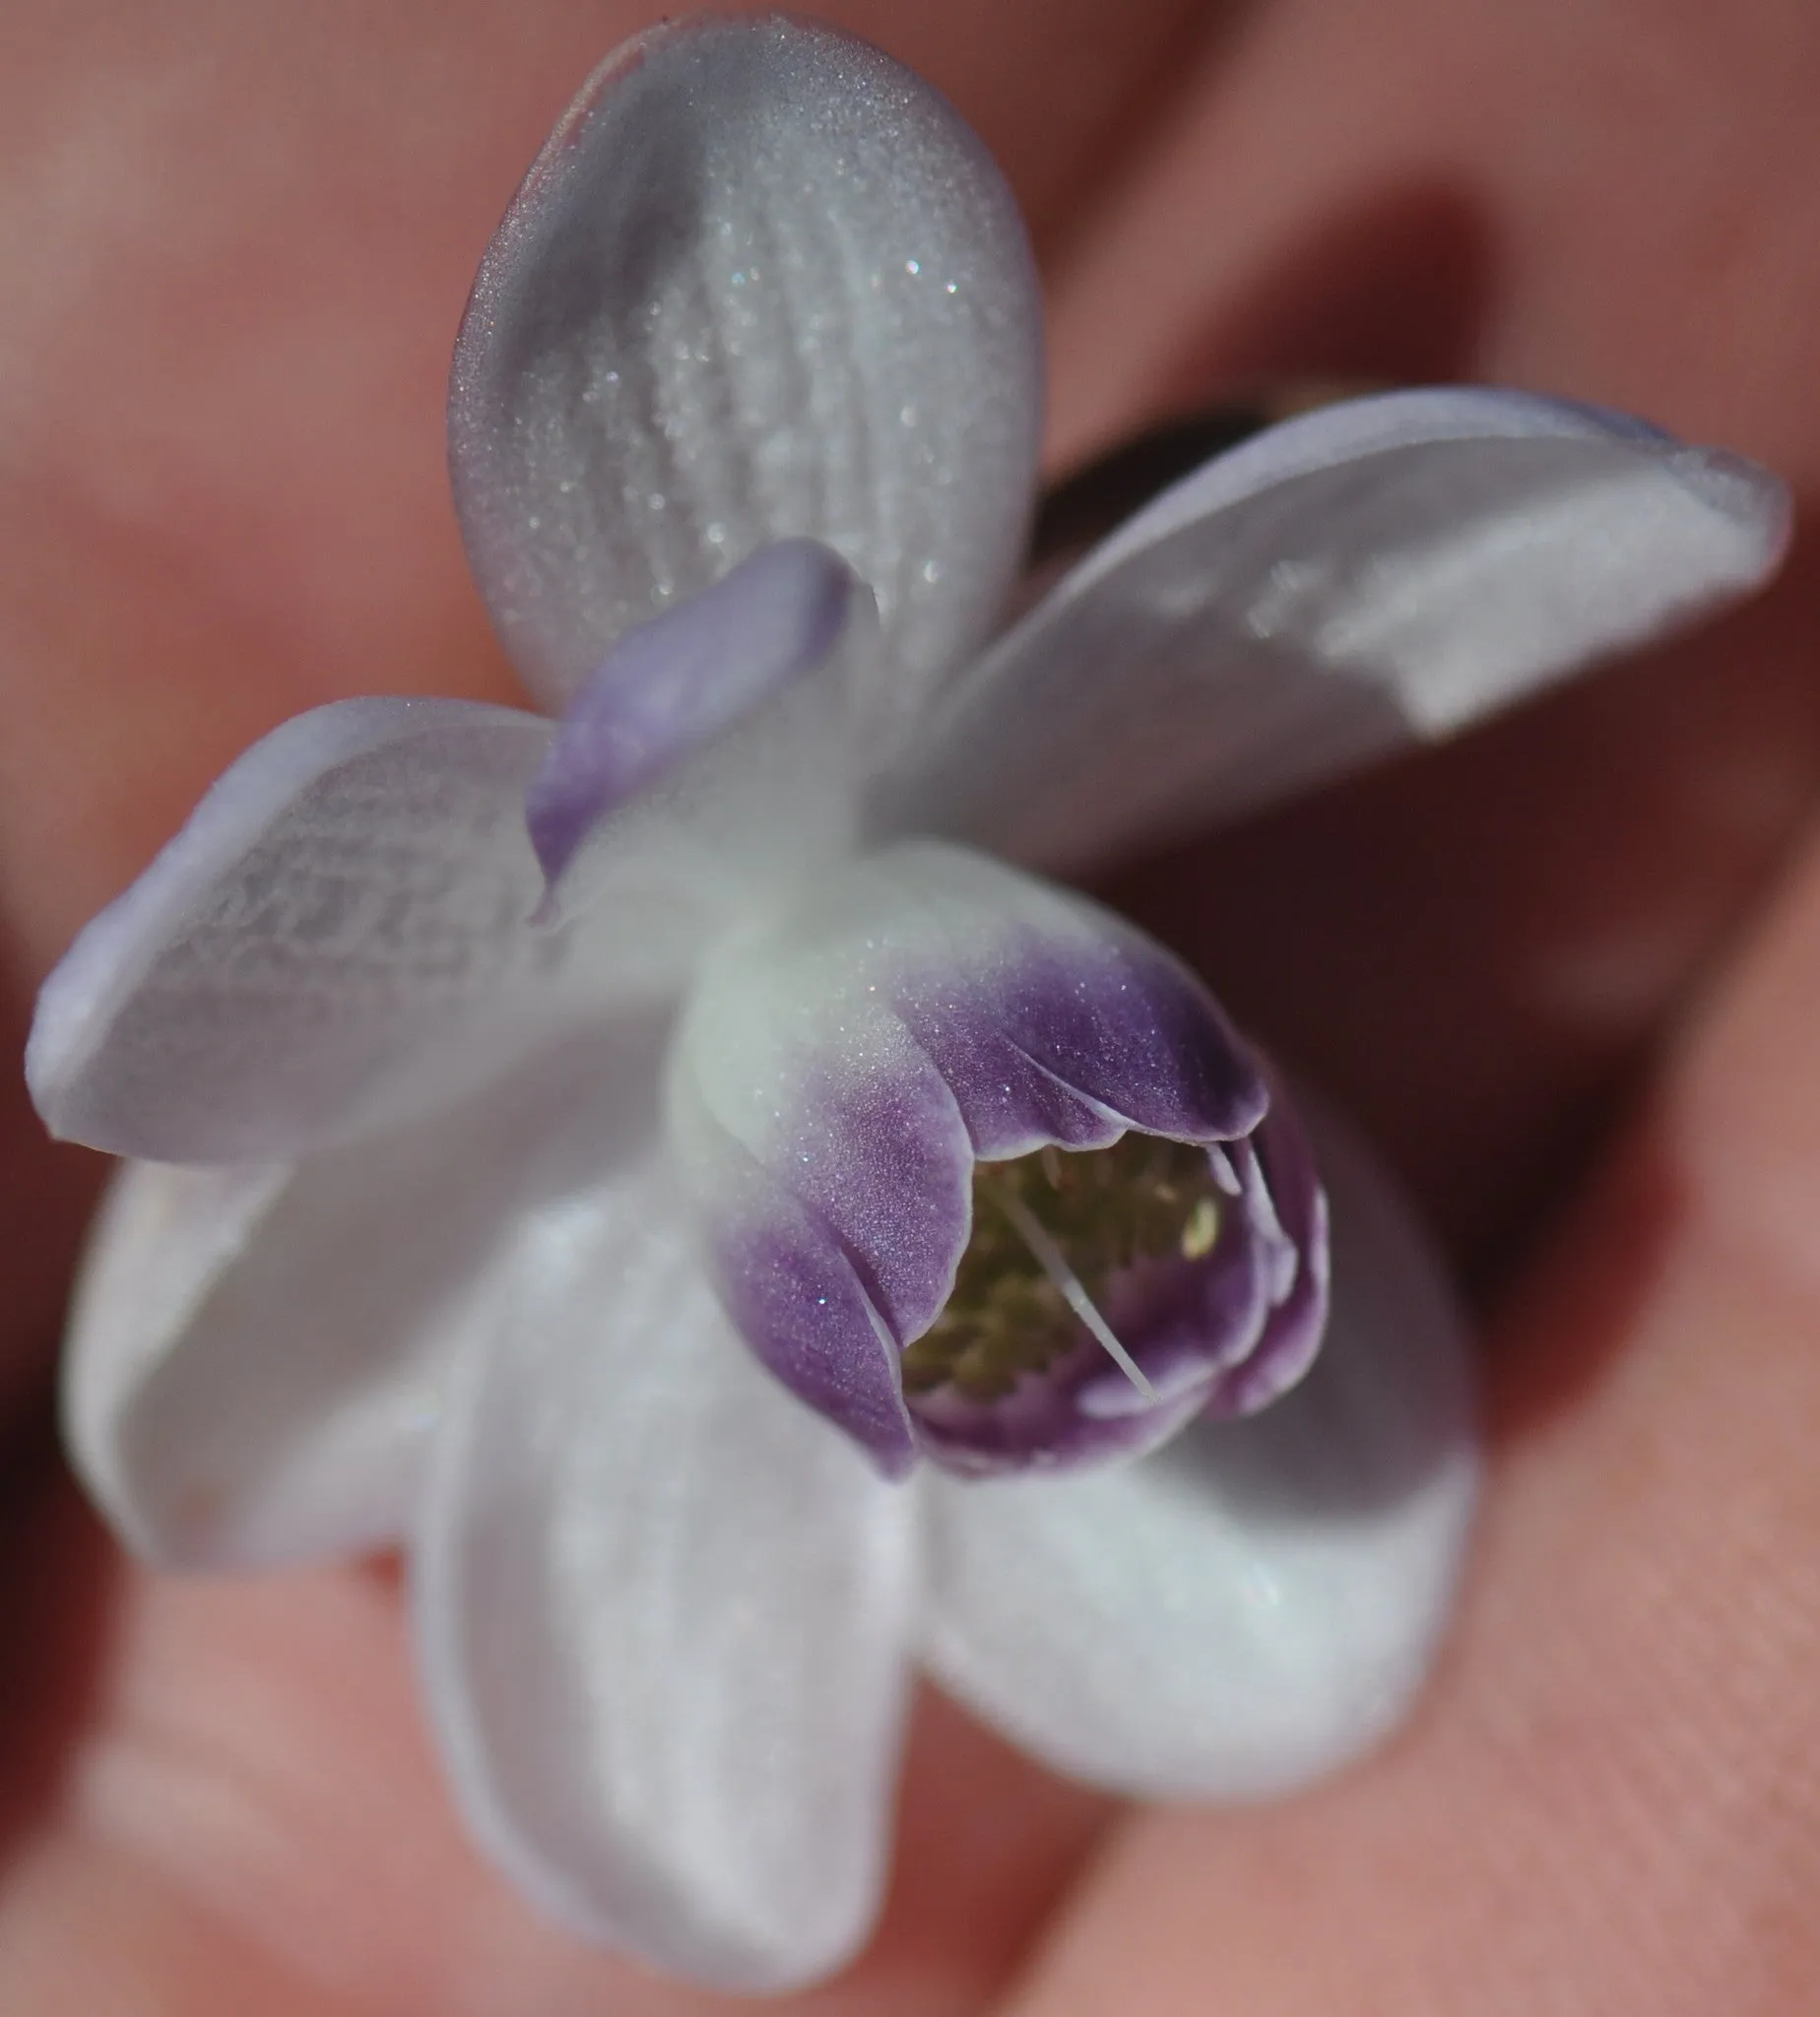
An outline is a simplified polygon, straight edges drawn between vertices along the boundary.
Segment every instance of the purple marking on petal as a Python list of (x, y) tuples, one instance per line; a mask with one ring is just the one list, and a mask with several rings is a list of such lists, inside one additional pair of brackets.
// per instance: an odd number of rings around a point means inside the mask
[(1165, 952), (1122, 932), (1095, 942), (1057, 943), (1032, 933), (1005, 950), (991, 972), (964, 977), (907, 974), (895, 985), (893, 1005), (953, 1091), (982, 1159), (1023, 1152), (1033, 1132), (1071, 1148), (1104, 1147), (1129, 1126), (1195, 1141), (1239, 1139), (1259, 1122), (1268, 1095), (1251, 1058), (1204, 987)]
[(917, 1458), (896, 1364), (898, 1347), (860, 1273), (830, 1227), (752, 1157), (709, 1122), (698, 1124), (715, 1133), (715, 1190), (696, 1199), (714, 1287), (729, 1316), (758, 1359), (793, 1393), (851, 1436), (889, 1478), (907, 1475)]
[(845, 1253), (884, 1325), (898, 1345), (928, 1327), (946, 1300), (968, 1234), (972, 1157), (951, 1097), (925, 1061), (913, 1055), (898, 1072), (882, 1072), (866, 1087), (804, 1085), (800, 1094), (799, 1123), (773, 1164), (778, 1179)]
[(1043, 1471), (1067, 1472), (1113, 1459), (1142, 1455), (1167, 1443), (1204, 1409), (1206, 1389), (1203, 1381), (1130, 1415), (1093, 1417), (1077, 1404), (1084, 1375), (1107, 1363), (1098, 1345), (1084, 1345), (1051, 1375), (1026, 1381), (1013, 1396), (994, 1403), (975, 1403), (946, 1392), (919, 1398), (912, 1410), (921, 1453), (939, 1469), (957, 1476), (982, 1479)]
[(740, 970), (737, 952), (733, 969), (705, 982), (684, 1014), (671, 1073), (671, 1137), (691, 1194), (723, 1302), (754, 1353), (797, 1393), (855, 1436), (889, 1472), (914, 1457), (897, 1361), (904, 1339), (929, 1327), (947, 1298), (970, 1226), (971, 1146), (951, 1094), (900, 1024), (870, 995), (847, 1001), (836, 989), (804, 994)]
[(597, 822), (826, 658), (846, 628), (856, 577), (832, 550), (810, 539), (789, 539), (770, 545), (740, 563), (712, 587), (624, 635), (575, 695), (526, 795), (526, 819), (532, 844), (552, 890)]
[(951, 903), (955, 922), (929, 951), (903, 958), (884, 940), (879, 978), (892, 1007), (953, 1092), (980, 1159), (1008, 1159), (1049, 1140), (1071, 1148), (1104, 1147), (1128, 1128), (1180, 1139), (1209, 1141), (1241, 1139), (1259, 1124), (1268, 1104), (1268, 1090), (1249, 1051), (1205, 987), (1182, 962), (1110, 912), (994, 868), (990, 881), (959, 882), (951, 895), (923, 896), (917, 881), (965, 859), (942, 849), (902, 850), (926, 919)]
[(1295, 1385), (1315, 1362), (1327, 1319), (1329, 1284), (1327, 1206), (1307, 1143), (1288, 1100), (1275, 1088), (1269, 1113), (1249, 1139), (1207, 1153), (1218, 1185), (1229, 1168), (1240, 1189), (1229, 1197), (1218, 1238), (1205, 1258), (1144, 1263), (1106, 1283), (1099, 1300), (1100, 1312), (1159, 1396), (1143, 1397), (1083, 1333), (1076, 1346), (1000, 1400), (974, 1403), (947, 1387), (910, 1397), (909, 1404), (924, 1451), (940, 1468), (970, 1477), (1072, 1467), (1157, 1449), (1199, 1412), (1222, 1419), (1256, 1412)]
[(889, 1476), (901, 1475), (917, 1455), (897, 1363), (904, 1340), (929, 1327), (951, 1291), (955, 1265), (968, 1237), (972, 1154), (952, 1099), (925, 1058), (900, 1039), (900, 1053), (855, 1083), (807, 1061), (791, 1101), (789, 1126), (769, 1145), (762, 1161), (712, 1121), (691, 1121), (687, 1161), (719, 1293), (737, 1327), (762, 1362), (795, 1393), (853, 1436)]
[[(1001, 866), (942, 847), (908, 847), (850, 867), (764, 941), (743, 942), (703, 980), (678, 1041), (676, 1133), (730, 1314), (763, 1362), (894, 1470), (918, 1446), (942, 1466), (968, 1474), (1079, 1464), (1155, 1447), (1217, 1399), (1223, 1411), (1256, 1405), (1299, 1374), (1317, 1338), (1325, 1260), (1313, 1174), (1288, 1117), (1271, 1130), (1269, 1082), (1196, 976), (1116, 917)], [(1002, 1233), (973, 1223), (975, 1164), (1008, 1162), (1048, 1146), (1094, 1155), (1128, 1135), (1177, 1142), (1176, 1162), (1101, 1165), (1094, 1184), (1162, 1184), (1150, 1202), (1192, 1200), (1196, 1150), (1205, 1157), (1204, 1203), (1220, 1202), (1209, 1250), (1151, 1256), (1088, 1291), (1155, 1393), (1135, 1389), (1083, 1326), (1059, 1334), (1060, 1357), (1008, 1358), (994, 1362), (993, 1320), (969, 1342), (972, 1312), (999, 1308)], [(930, 1333), (957, 1293), (952, 1322), (918, 1351), (905, 1397), (897, 1356)], [(714, 1132), (692, 1129), (695, 1105)]]

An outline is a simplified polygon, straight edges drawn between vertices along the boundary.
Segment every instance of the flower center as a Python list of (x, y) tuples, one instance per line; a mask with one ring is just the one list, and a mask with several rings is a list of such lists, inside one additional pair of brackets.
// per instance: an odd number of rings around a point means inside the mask
[(1115, 1352), (1140, 1387), (1148, 1386), (1116, 1346), (1101, 1313), (1118, 1278), (1147, 1263), (1202, 1260), (1216, 1243), (1225, 1200), (1207, 1148), (1132, 1132), (1101, 1151), (1069, 1152), (1052, 1145), (1009, 1161), (978, 1163), (973, 1176), (973, 1228), (950, 1297), (931, 1329), (907, 1347), (900, 1362), (905, 1393), (912, 1398), (947, 1388), (965, 1400), (988, 1403), (1007, 1398), (1025, 1374), (1040, 1374), (1091, 1335)]

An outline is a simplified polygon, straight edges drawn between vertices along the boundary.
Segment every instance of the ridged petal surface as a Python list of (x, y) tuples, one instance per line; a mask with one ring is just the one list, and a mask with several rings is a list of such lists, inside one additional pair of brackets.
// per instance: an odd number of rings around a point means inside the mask
[(226, 772), (140, 879), (87, 926), (40, 992), (26, 1067), (33, 1097), (52, 1134), (123, 1154), (177, 1163), (287, 1160), (317, 1144), (379, 1128), (398, 1114), (473, 1083), (486, 1061), (476, 1031), (510, 1042), (513, 1015), (558, 1019), (575, 978), (575, 942), (525, 929), (542, 885), (522, 818), (522, 793), (552, 735), (548, 722), (511, 710), (456, 701), (377, 698), (344, 701), (293, 718), (253, 747)]
[(882, 731), (989, 630), (1018, 562), (1040, 432), (1040, 312), (1031, 260), (1013, 200), (984, 149), (937, 93), (871, 46), (803, 22), (695, 21), (651, 31), (603, 65), (538, 158), (484, 262), (454, 361), (449, 429), (457, 501), (472, 562), (501, 634), (535, 692), (557, 703), (594, 670), (617, 637), (773, 539), (808, 535), (835, 548), (878, 595), (886, 639), (874, 717)]
[(1086, 559), (994, 648), (931, 720), (922, 748), (879, 797), (880, 829), (938, 831), (1056, 870), (1081, 867), (1160, 838), (1234, 818), (1407, 744), (1443, 738), (1611, 652), (1631, 647), (1752, 591), (1776, 568), (1788, 537), (1789, 499), (1774, 476), (1732, 457), (1689, 447), (1620, 416), (1513, 392), (1446, 388), (1393, 394), (1322, 409), (1257, 436), (1165, 492)]
[(187, 1164), (286, 1160), (373, 1135), (461, 1099), (545, 1047), (625, 1009), (674, 1002), (708, 943), (841, 847), (853, 824), (841, 655), (771, 699), (594, 825), (564, 878), (561, 921), (534, 924), (546, 887), (526, 827), (525, 791), (552, 744), (552, 724), (529, 713), (451, 700), (362, 699), (336, 703), (288, 721), (232, 764), (140, 879), (86, 927), (41, 991), (26, 1066), (34, 1100), (53, 1134), (141, 1159)]

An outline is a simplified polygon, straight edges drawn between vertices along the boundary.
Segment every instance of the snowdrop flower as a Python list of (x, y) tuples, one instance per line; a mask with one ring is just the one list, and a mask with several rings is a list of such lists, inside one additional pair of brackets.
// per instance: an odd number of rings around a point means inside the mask
[(1087, 902), (1035, 879), (1280, 796), (1410, 739), (1431, 737), (1754, 586), (1776, 562), (1787, 515), (1773, 479), (1612, 417), (1511, 393), (1415, 392), (1326, 410), (1251, 441), (1165, 493), (996, 640), (1022, 547), (1040, 427), (1038, 294), (1018, 218), (993, 165), (942, 100), (876, 51), (812, 26), (730, 20), (658, 29), (606, 64), (541, 155), (486, 259), (457, 351), (450, 423), (456, 493), (477, 577), (543, 715), (448, 700), (354, 699), (290, 722), (235, 763), (143, 878), (86, 930), (43, 991), (28, 1070), (51, 1129), (133, 1158), (106, 1205), (74, 1314), (67, 1420), (82, 1472), (129, 1545), (167, 1564), (258, 1566), (405, 1541), (425, 1688), (459, 1800), (483, 1844), (552, 1914), (684, 1975), (756, 1991), (813, 1980), (855, 1951), (877, 1903), (910, 1660), (1060, 1770), (1145, 1795), (1253, 1794), (1291, 1785), (1370, 1742), (1410, 1698), (1444, 1610), (1473, 1487), (1469, 1395), (1450, 1307), (1422, 1248), (1354, 1149), (1332, 1147), (1332, 1311), (1324, 1356), (1308, 1371), (1329, 1285), (1324, 1203), (1294, 1118), (1196, 981), (1155, 945)]

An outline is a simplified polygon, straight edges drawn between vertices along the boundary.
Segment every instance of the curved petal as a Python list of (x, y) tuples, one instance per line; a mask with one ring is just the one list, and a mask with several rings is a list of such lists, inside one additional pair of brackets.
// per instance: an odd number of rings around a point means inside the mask
[(880, 829), (939, 831), (1052, 868), (1072, 868), (1180, 831), (1233, 818), (1404, 744), (1443, 737), (1609, 652), (1632, 646), (1755, 589), (1777, 566), (1787, 542), (1790, 507), (1782, 484), (1762, 470), (1601, 412), (1511, 392), (1437, 389), (1327, 407), (1255, 437), (1164, 493), (1072, 573), (952, 691), (904, 773), (882, 791)]
[(866, 1936), (879, 1896), (902, 1709), (913, 1524), (910, 1502), (875, 1478), (844, 1440), (780, 1393), (745, 1356), (696, 1269), (682, 1225), (656, 1174), (550, 1212), (530, 1226), (516, 1299), (496, 1350), (477, 1357), (450, 1410), (416, 1570), (420, 1644), (428, 1692), (459, 1796), (478, 1838), (538, 1903), (586, 1936), (619, 1945), (670, 1971), (742, 1991), (778, 1990), (832, 1971)]
[(918, 1445), (898, 1367), (904, 1308), (940, 1307), (942, 1274), (965, 1240), (969, 1157), (951, 1102), (936, 1077), (882, 1018), (869, 1032), (871, 1055), (864, 1071), (832, 1088), (834, 1097), (804, 1117), (822, 1139), (798, 1151), (843, 1177), (855, 1215), (887, 1232), (881, 1269), (843, 1239), (841, 1227), (799, 1196), (783, 1163), (758, 1157), (715, 1113), (703, 1089), (679, 1074), (670, 1099), (670, 1139), (688, 1181), (707, 1272), (743, 1342), (796, 1398), (849, 1434), (888, 1478), (901, 1479), (914, 1467)]
[(26, 1066), (33, 1096), (52, 1133), (119, 1153), (171, 1164), (283, 1160), (371, 1135), (447, 1104), (612, 1008), (674, 1001), (706, 943), (851, 830), (851, 789), (830, 746), (846, 733), (814, 680), (778, 695), (668, 777), (599, 822), (565, 890), (588, 915), (550, 929), (533, 926), (544, 883), (525, 824), (524, 795), (555, 733), (549, 721), (516, 711), (449, 700), (360, 699), (321, 708), (283, 725), (233, 764), (140, 879), (87, 927), (41, 991)]
[(1252, 1796), (1285, 1790), (1375, 1741), (1406, 1708), (1424, 1674), (1449, 1604), (1477, 1479), (1468, 1367), (1458, 1318), (1433, 1258), (1361, 1151), (1327, 1128), (1316, 1136), (1333, 1202), (1333, 1315), (1314, 1370), (1288, 1398), (1246, 1421), (1205, 1423), (1138, 1464), (1071, 1479), (968, 1484), (931, 1475), (922, 1487), (929, 1516), (930, 1591), (921, 1643), (942, 1685), (1060, 1771), (1148, 1797)]
[[(854, 846), (862, 785), (858, 684), (878, 654), (878, 622), (872, 596), (827, 549), (811, 549), (820, 559), (810, 571), (810, 606), (797, 611), (806, 657), (816, 640), (814, 577), (843, 594), (839, 634), (813, 661), (788, 669), (775, 687), (725, 722), (704, 727), (703, 741), (619, 800), (610, 791), (596, 809), (586, 806), (586, 788), (569, 805), (583, 815), (568, 832), (544, 830), (560, 845), (544, 859), (552, 878), (540, 919), (583, 918), (590, 942), (611, 948), (612, 965), (636, 970), (657, 955), (679, 977), (705, 946), (748, 924)], [(723, 618), (741, 614), (727, 592), (802, 541), (767, 549), (701, 596), (654, 620), (642, 636), (673, 626), (704, 645)], [(538, 789), (561, 763), (574, 716), (559, 727), (549, 768), (533, 785), (526, 807), (535, 837), (550, 808)], [(755, 622), (739, 643), (742, 665), (721, 672), (732, 683), (749, 678), (766, 647)], [(642, 638), (635, 631), (611, 655), (605, 673)], [(586, 713), (591, 693), (585, 686), (576, 711)]]
[(912, 843), (876, 854), (849, 873), (818, 916), (817, 929), (827, 957), (850, 968), (843, 982), (879, 990), (953, 1091), (979, 1157), (1003, 1159), (1054, 1141), (1070, 1146), (1103, 1145), (1128, 1127), (1192, 1141), (1231, 1140), (1251, 1132), (1268, 1108), (1268, 1090), (1248, 1050), (1202, 983), (1169, 952), (1110, 910), (969, 851), (935, 843)]
[[(753, 1349), (793, 1390), (854, 1434), (889, 1472), (907, 1468), (920, 1442), (935, 1455), (960, 1446), (904, 1403), (897, 1354), (932, 1325), (949, 1298), (971, 1228), (974, 1160), (1015, 1158), (1052, 1143), (1073, 1149), (1106, 1148), (1131, 1128), (1194, 1142), (1234, 1140), (1258, 1125), (1268, 1097), (1254, 1063), (1202, 985), (1163, 949), (1098, 906), (958, 849), (921, 843), (847, 865), (808, 891), (792, 913), (715, 953), (686, 1005), (672, 1062), (672, 1135), (699, 1215), (719, 1293)], [(1146, 1424), (1102, 1412), (1084, 1427), (1089, 1442), (1127, 1447)], [(1101, 1365), (1092, 1351), (1079, 1369), (1083, 1392)], [(1169, 1426), (1194, 1401), (1177, 1387)], [(1030, 1436), (1016, 1438), (1016, 1461), (1029, 1461)]]
[(921, 684), (974, 646), (995, 619), (1019, 559), (1040, 427), (1040, 313), (1032, 264), (1012, 198), (982, 147), (939, 95), (877, 50), (821, 27), (777, 19), (694, 22), (655, 30), (622, 48), (596, 73), (533, 165), (484, 262), (456, 352), (450, 410), (451, 459), (464, 539), (495, 621), (534, 692), (557, 703), (594, 670), (616, 637), (771, 540), (801, 534), (832, 545), (878, 595), (898, 692), (878, 696), (887, 711), (914, 706)]
[(515, 983), (559, 979), (570, 946), (556, 938), (541, 944), (523, 929), (540, 884), (520, 812), (524, 788), (552, 735), (549, 723), (506, 709), (454, 701), (368, 698), (328, 705), (286, 723), (232, 764), (143, 877), (86, 927), (41, 991), (26, 1063), (33, 1098), (53, 1134), (124, 1154), (171, 1162), (288, 1159), (314, 1142), (384, 1123), (406, 1095), (451, 1071), (450, 1047), (478, 1002), (494, 1005)]
[(304, 1163), (195, 1170), (141, 1163), (122, 1170), (97, 1223), (76, 1295), (63, 1369), (67, 1440), (87, 1485), (126, 1543), (145, 1558), (179, 1567), (248, 1567), (345, 1554), (398, 1539), (414, 1518), (447, 1371), (468, 1340), (486, 1330), (510, 1266), (515, 1219), (527, 1206), (594, 1181), (617, 1160), (648, 1152), (663, 1028), (655, 1019), (626, 1022), (560, 1049), (450, 1113)]
[(760, 550), (708, 589), (623, 636), (576, 694), (526, 793), (526, 820), (534, 850), (552, 887), (598, 823), (723, 738), (832, 655), (867, 594), (833, 551), (809, 540), (790, 540)]

